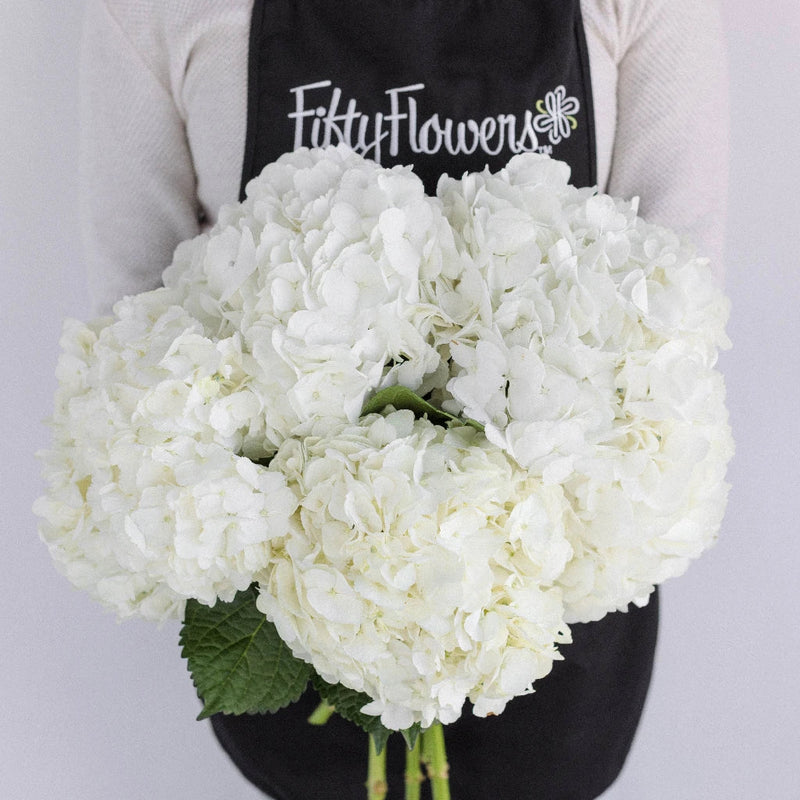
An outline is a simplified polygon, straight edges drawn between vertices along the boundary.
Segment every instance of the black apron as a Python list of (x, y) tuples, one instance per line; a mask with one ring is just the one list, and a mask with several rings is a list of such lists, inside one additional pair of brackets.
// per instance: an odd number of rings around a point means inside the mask
[[(543, 152), (569, 163), (576, 186), (596, 183), (594, 125), (588, 58), (578, 0), (346, 0), (255, 0), (250, 39), (247, 136), (241, 187), (285, 151), (343, 142), (384, 165), (412, 164), (432, 195), (440, 175), (501, 168), (516, 152)], [(657, 593), (646, 608), (608, 615), (597, 623), (572, 625), (573, 643), (560, 649), (565, 657), (530, 695), (513, 699), (500, 716), (480, 720), (466, 707), (461, 719), (445, 728), (453, 800), (593, 800), (617, 777), (629, 750), (650, 682), (658, 623)], [(215, 716), (211, 721), (218, 739), (246, 778), (277, 800), (363, 800), (365, 793), (367, 734), (336, 715), (321, 729), (305, 721), (320, 700), (310, 689), (298, 703), (273, 715)], [(394, 735), (388, 745), (389, 800), (403, 798), (404, 742)]]

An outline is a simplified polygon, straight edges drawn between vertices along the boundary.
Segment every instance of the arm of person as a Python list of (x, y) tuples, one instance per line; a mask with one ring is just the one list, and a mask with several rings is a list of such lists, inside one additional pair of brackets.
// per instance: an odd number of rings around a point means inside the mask
[(729, 146), (729, 120), (727, 74), (720, 13), (715, 0), (615, 0), (621, 50), (618, 62), (617, 117), (608, 192), (617, 196), (640, 196), (640, 213), (648, 220), (674, 228), (693, 241), (701, 255), (708, 256), (720, 281), (723, 275), (722, 255), (727, 197)]
[(107, 313), (113, 303), (124, 295), (156, 288), (178, 242), (199, 232), (196, 180), (184, 123), (170, 91), (168, 70), (160, 70), (157, 62), (144, 60), (115, 16), (112, 7), (103, 0), (87, 0), (81, 70), (81, 220), (90, 292), (95, 313)]

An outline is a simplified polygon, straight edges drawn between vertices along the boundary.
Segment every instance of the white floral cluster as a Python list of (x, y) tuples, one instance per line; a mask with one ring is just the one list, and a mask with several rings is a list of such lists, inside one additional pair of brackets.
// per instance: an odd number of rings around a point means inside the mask
[(562, 486), (571, 507), (566, 532), (575, 552), (561, 579), (568, 622), (587, 622), (634, 602), (644, 606), (655, 584), (680, 573), (713, 542), (722, 520), (727, 494), (725, 468), (733, 453), (722, 376), (714, 369), (719, 348), (730, 346), (724, 330), (729, 303), (715, 283), (707, 263), (668, 230), (647, 223), (636, 215), (636, 204), (570, 186), (568, 166), (545, 158), (519, 157), (498, 174), (475, 174), (440, 183), (439, 192), (459, 246), (477, 274), (457, 287), (463, 311), (449, 348), (452, 375), (444, 405), (486, 424), (486, 436), (544, 482)]
[(254, 573), (269, 563), (271, 537), (284, 535), (297, 502), (283, 477), (238, 454), (249, 426), (262, 404), (246, 388), (249, 358), (242, 350), (239, 336), (213, 341), (203, 334), (201, 325), (182, 310), (173, 291), (164, 289), (124, 299), (115, 307), (116, 321), (104, 319), (87, 326), (73, 321), (65, 325), (57, 374), (59, 380), (53, 424), (56, 447), (44, 455), (49, 494), (36, 502), (35, 511), (43, 517), (39, 529), (54, 558), (70, 580), (123, 617), (136, 614), (155, 621), (182, 615), (185, 600), (192, 597), (210, 605), (218, 599), (228, 600), (252, 583)]
[[(54, 419), (54, 447), (45, 457), (49, 494), (37, 502), (41, 534), (69, 579), (123, 616), (179, 617), (188, 597), (210, 605), (256, 582), (261, 588), (258, 603), (291, 648), (325, 679), (370, 694), (368, 710), (392, 728), (456, 719), (468, 697), (479, 714), (496, 713), (550, 670), (559, 644), (570, 639), (567, 624), (646, 602), (654, 585), (683, 571), (716, 537), (726, 502), (725, 467), (732, 453), (722, 379), (714, 368), (728, 309), (707, 268), (673, 234), (638, 219), (635, 205), (570, 187), (566, 165), (533, 155), (515, 157), (504, 171), (442, 180), (434, 199), (408, 168), (384, 169), (343, 148), (289, 153), (249, 184), (245, 202), (222, 209), (215, 229), (179, 247), (161, 289), (124, 299), (109, 319), (65, 325)], [(464, 426), (445, 428), (401, 410), (361, 417), (365, 399), (395, 383), (484, 426), (485, 434)]]
[(533, 681), (550, 672), (558, 642), (569, 641), (560, 592), (554, 585), (572, 554), (564, 532), (565, 502), (560, 486), (545, 487), (470, 426), (444, 429), (403, 410), (386, 415), (370, 415), (354, 423), (344, 423), (307, 438), (285, 440), (272, 463), (301, 499), (282, 550), (275, 548), (269, 569), (262, 576), (258, 604), (297, 656), (312, 663), (323, 679), (368, 693), (374, 700), (364, 712), (380, 716), (386, 728), (403, 729), (418, 721), (426, 728), (437, 719), (445, 723), (456, 720), (468, 695), (477, 714), (500, 713), (508, 700), (526, 691)]
[(262, 399), (257, 446), (270, 455), (299, 424), (312, 420), (357, 420), (367, 397), (377, 388), (398, 383), (412, 388), (447, 380), (446, 365), (436, 350), (431, 332), (442, 315), (435, 301), (442, 286), (451, 287), (460, 276), (461, 262), (450, 227), (438, 203), (426, 195), (421, 181), (407, 168), (388, 170), (341, 147), (319, 151), (298, 151), (269, 166), (248, 185), (246, 202), (222, 209), (216, 229), (181, 246), (164, 276), (165, 285), (176, 289), (185, 297), (184, 306), (215, 337), (238, 334), (250, 357), (248, 387)]

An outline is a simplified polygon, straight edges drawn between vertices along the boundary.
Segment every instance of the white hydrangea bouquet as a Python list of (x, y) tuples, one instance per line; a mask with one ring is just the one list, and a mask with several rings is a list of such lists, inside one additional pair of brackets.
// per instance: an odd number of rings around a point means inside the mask
[(655, 584), (682, 573), (716, 538), (726, 503), (725, 467), (733, 452), (721, 376), (714, 368), (729, 309), (706, 264), (672, 233), (639, 219), (636, 205), (569, 185), (569, 167), (540, 155), (520, 155), (501, 171), (442, 178), (434, 199), (409, 168), (383, 168), (343, 148), (288, 153), (249, 184), (244, 203), (223, 208), (213, 230), (179, 246), (160, 289), (120, 300), (110, 318), (64, 325), (53, 426), (55, 445), (44, 457), (49, 493), (37, 502), (41, 534), (67, 578), (123, 617), (183, 618), (182, 648), (205, 708), (202, 715), (274, 711), (296, 700), (311, 682), (324, 700), (314, 722), (335, 710), (370, 733), (368, 797), (385, 796), (384, 746), (390, 731), (402, 731), (409, 745), (407, 798), (418, 797), (421, 758), (429, 768), (435, 800), (449, 797), (441, 725), (457, 720), (467, 699), (477, 715), (495, 714), (549, 673), (572, 624), (646, 602)]

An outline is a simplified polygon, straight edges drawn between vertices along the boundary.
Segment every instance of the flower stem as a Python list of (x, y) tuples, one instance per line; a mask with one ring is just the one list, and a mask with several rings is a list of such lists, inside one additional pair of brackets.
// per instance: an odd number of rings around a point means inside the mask
[(385, 800), (388, 789), (386, 777), (386, 746), (378, 753), (372, 736), (368, 736), (369, 744), (368, 774), (366, 783), (368, 800)]
[(405, 792), (405, 800), (420, 800), (421, 790), (421, 785), (425, 778), (422, 770), (421, 761), (421, 756), (420, 737), (417, 737), (413, 748), (406, 751)]
[(449, 766), (447, 761), (444, 738), (444, 732), (441, 723), (436, 722), (432, 726), (422, 733), (422, 759), (425, 763), (431, 783), (432, 796), (433, 800), (450, 800), (449, 777)]
[(335, 711), (335, 707), (324, 701), (322, 701), (311, 714), (308, 719), (308, 724), (320, 726), (326, 724)]

